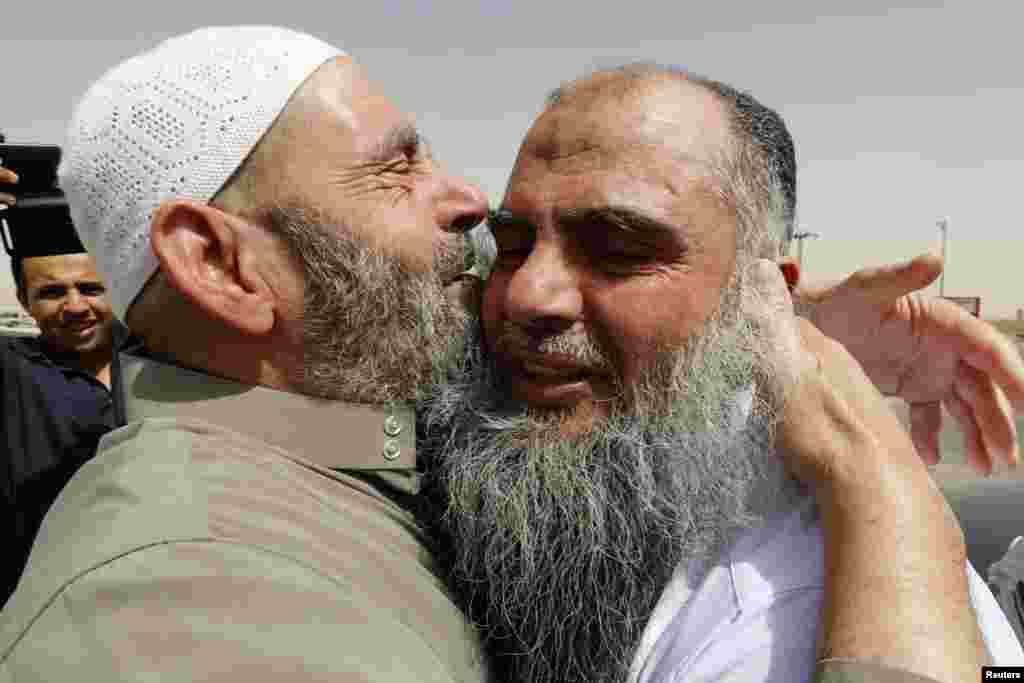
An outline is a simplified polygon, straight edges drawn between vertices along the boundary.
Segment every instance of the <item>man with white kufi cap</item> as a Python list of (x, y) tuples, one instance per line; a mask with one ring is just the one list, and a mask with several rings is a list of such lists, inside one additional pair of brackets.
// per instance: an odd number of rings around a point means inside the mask
[(128, 427), (115, 432), (64, 493), (46, 522), (23, 581), (0, 622), (0, 679), (58, 680), (72, 676), (109, 680), (180, 679), (480, 680), (484, 675), (476, 637), (440, 587), (422, 534), (409, 512), (417, 490), (411, 400), (430, 391), (457, 353), (465, 316), (442, 292), (459, 279), (466, 248), (457, 235), (479, 222), (486, 207), (479, 191), (439, 172), (411, 124), (342, 53), (308, 36), (265, 26), (202, 30), (171, 41), (112, 70), (87, 93), (75, 115), (62, 176), (82, 237), (112, 285), (113, 308), (143, 340), (146, 349), (124, 358)]
[(417, 490), (413, 402), (459, 353), (447, 345), (464, 337), (465, 313), (445, 292), (466, 267), (465, 232), (484, 217), (487, 203), (479, 190), (440, 171), (412, 124), (344, 53), (310, 36), (272, 27), (205, 28), (169, 41), (112, 69), (88, 90), (75, 111), (60, 177), (79, 231), (109, 283), (113, 309), (143, 341), (145, 349), (122, 357), (127, 428), (116, 431), (64, 492), (44, 525), (21, 584), (4, 611), (0, 634), (0, 677), (4, 680), (356, 680), (477, 681), (484, 677), (475, 633), (445, 593), (410, 507)]

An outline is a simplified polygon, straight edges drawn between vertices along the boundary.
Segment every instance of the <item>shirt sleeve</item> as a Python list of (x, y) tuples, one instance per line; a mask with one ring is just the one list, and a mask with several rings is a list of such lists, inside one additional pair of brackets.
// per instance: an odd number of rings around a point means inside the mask
[(811, 683), (814, 672), (819, 618), (822, 594), (819, 589), (798, 589), (777, 597), (774, 602), (757, 606), (748, 605), (729, 622), (718, 627), (690, 657), (683, 658), (667, 653), (666, 661), (676, 661), (668, 675), (655, 675), (649, 680), (661, 683)]
[(258, 548), (215, 541), (185, 541), (152, 546), (123, 556), (81, 576), (51, 598), (0, 659), (0, 681), (217, 681), (255, 683), (266, 681), (421, 681), (451, 683), (457, 679), (431, 647), (394, 612), (377, 608), (370, 597), (342, 585), (293, 560)]

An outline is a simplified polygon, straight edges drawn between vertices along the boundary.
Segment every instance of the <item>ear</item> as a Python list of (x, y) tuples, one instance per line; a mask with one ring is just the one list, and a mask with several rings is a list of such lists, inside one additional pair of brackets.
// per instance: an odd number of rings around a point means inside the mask
[(254, 260), (245, 243), (247, 223), (242, 219), (205, 204), (186, 199), (178, 199), (163, 203), (155, 213), (151, 225), (152, 247), (172, 287), (210, 316), (245, 334), (265, 335), (274, 327), (276, 303), (273, 291), (262, 278), (258, 262)]
[(796, 290), (799, 285), (800, 274), (800, 267), (797, 261), (791, 257), (784, 257), (778, 260), (779, 267), (787, 284), (789, 291), (792, 292)]

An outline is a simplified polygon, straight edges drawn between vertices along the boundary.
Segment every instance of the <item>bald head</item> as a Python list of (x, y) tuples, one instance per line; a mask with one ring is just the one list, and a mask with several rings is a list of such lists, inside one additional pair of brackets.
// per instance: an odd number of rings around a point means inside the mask
[(627, 152), (631, 149), (655, 148), (696, 164), (710, 166), (730, 143), (728, 112), (711, 93), (683, 79), (652, 78), (647, 80), (625, 79), (616, 72), (604, 72), (572, 86), (571, 94), (558, 96), (540, 116), (528, 134), (525, 145), (537, 156), (555, 159), (565, 158), (599, 147), (611, 152)]
[(672, 148), (696, 150), (704, 153), (730, 202), (739, 215), (741, 246), (760, 256), (775, 257), (791, 237), (796, 217), (796, 162), (793, 141), (782, 118), (751, 95), (724, 83), (677, 68), (644, 63), (600, 71), (562, 85), (547, 96), (548, 111), (570, 106), (578, 110), (591, 109), (608, 102), (620, 103), (624, 117), (616, 122), (626, 136), (641, 133)]

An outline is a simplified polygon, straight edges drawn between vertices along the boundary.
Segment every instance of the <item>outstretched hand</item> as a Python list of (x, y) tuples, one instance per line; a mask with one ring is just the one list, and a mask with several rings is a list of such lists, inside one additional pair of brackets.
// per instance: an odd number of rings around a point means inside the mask
[(1024, 414), (1024, 364), (1012, 343), (991, 325), (975, 318), (951, 301), (923, 296), (919, 291), (934, 281), (942, 271), (942, 260), (926, 254), (901, 264), (860, 270), (838, 283), (827, 286), (798, 288), (794, 295), (802, 303), (811, 305), (810, 321), (823, 333), (841, 343), (859, 362), (870, 379), (887, 395), (898, 396), (910, 405), (911, 435), (919, 454), (930, 464), (938, 463), (943, 404), (957, 420), (964, 436), (967, 457), (977, 470), (988, 475), (997, 463), (1014, 465), (1020, 460), (1014, 413)]
[(746, 317), (759, 331), (764, 343), (759, 386), (780, 410), (776, 434), (778, 451), (793, 474), (813, 490), (824, 535), (825, 586), (818, 654), (829, 658), (868, 659), (940, 681), (966, 681), (988, 661), (984, 641), (968, 593), (963, 535), (958, 522), (920, 459), (908, 434), (854, 357), (837, 341), (825, 336), (806, 320), (796, 317), (779, 269), (768, 261), (758, 261), (747, 276), (743, 302)]
[[(855, 358), (837, 341), (824, 335), (808, 321), (795, 315), (789, 293), (776, 266), (762, 259), (749, 268), (743, 300), (744, 315), (758, 328), (764, 340), (763, 376), (757, 381), (766, 393), (764, 397), (779, 410), (778, 441), (790, 471), (804, 483), (820, 490), (850, 482), (861, 482), (866, 472), (895, 472), (894, 468), (918, 470), (919, 481), (930, 481), (908, 435)], [(869, 449), (876, 462), (864, 461), (862, 444), (866, 441), (885, 445), (880, 449)], [(862, 454), (851, 458), (850, 453)]]

